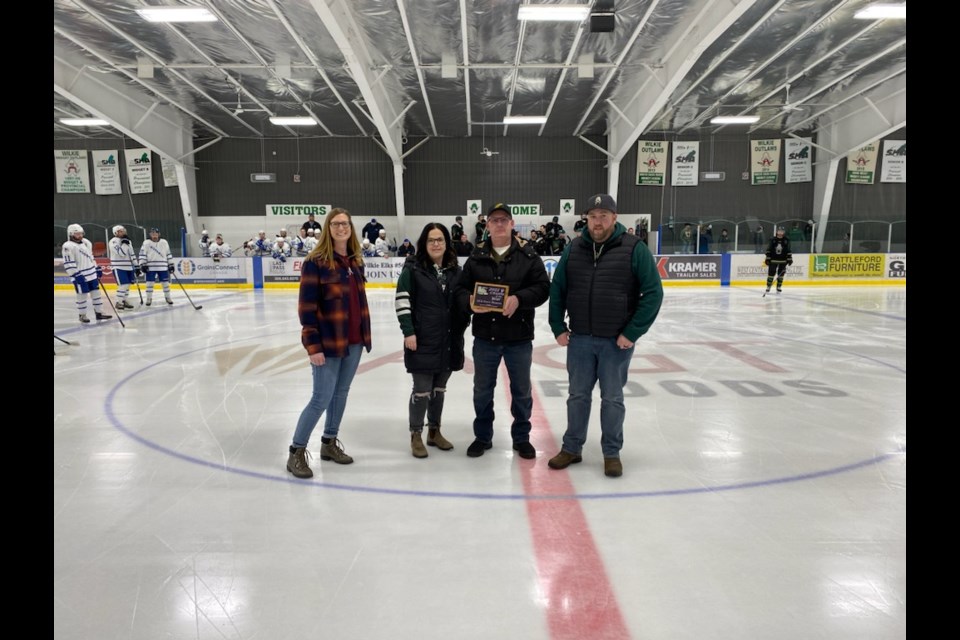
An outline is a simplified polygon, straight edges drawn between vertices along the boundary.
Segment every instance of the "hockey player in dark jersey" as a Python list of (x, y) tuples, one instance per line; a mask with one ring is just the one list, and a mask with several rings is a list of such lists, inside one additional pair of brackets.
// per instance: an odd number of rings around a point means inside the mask
[(775, 276), (776, 278), (776, 292), (781, 294), (783, 281), (787, 266), (793, 263), (789, 239), (785, 235), (785, 230), (784, 226), (778, 226), (775, 235), (767, 245), (765, 263), (768, 269), (765, 294), (769, 292)]

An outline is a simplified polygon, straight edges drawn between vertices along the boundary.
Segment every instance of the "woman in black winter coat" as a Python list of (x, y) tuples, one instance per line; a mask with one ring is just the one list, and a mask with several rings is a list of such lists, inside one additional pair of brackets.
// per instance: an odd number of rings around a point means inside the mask
[(453, 291), (461, 272), (448, 230), (443, 224), (432, 222), (425, 226), (417, 242), (415, 255), (407, 259), (398, 281), (395, 300), (397, 316), (404, 336), (404, 360), (406, 368), (413, 378), (413, 389), (409, 404), (409, 427), (411, 434), (411, 449), (414, 457), (423, 458), (429, 456), (422, 439), (423, 421), (426, 416), (428, 432), (426, 444), (442, 450), (450, 450), (454, 447), (440, 432), (446, 384), (452, 372), (464, 368), (464, 333), (470, 317), (460, 310), (453, 297)]

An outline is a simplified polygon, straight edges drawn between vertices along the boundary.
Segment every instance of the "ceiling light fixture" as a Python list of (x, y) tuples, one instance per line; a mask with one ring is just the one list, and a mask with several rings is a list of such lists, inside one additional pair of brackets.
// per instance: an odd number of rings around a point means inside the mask
[(270, 117), (269, 120), (273, 125), (288, 126), (314, 126), (318, 123), (311, 117)]
[(505, 125), (522, 125), (527, 124), (531, 125), (536, 124), (543, 124), (547, 122), (547, 116), (505, 116), (503, 123)]
[(854, 19), (867, 19), (871, 20), (886, 19), (906, 19), (906, 4), (873, 4), (855, 13)]
[(710, 120), (711, 124), (753, 124), (759, 121), (759, 116), (717, 116)]
[(63, 118), (59, 120), (63, 124), (70, 126), (109, 126), (110, 123), (107, 120), (95, 118)]
[(533, 5), (528, 4), (519, 6), (518, 15), (518, 21), (563, 21), (582, 22), (590, 15), (590, 5), (586, 4)]
[(155, 7), (146, 7), (135, 10), (139, 15), (149, 22), (213, 22), (219, 19), (207, 9), (202, 7), (168, 6), (157, 6)]

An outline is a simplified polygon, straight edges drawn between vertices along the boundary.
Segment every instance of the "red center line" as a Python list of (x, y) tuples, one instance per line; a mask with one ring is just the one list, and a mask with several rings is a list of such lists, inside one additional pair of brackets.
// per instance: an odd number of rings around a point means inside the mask
[[(546, 611), (551, 638), (555, 640), (618, 640), (631, 638), (580, 502), (575, 499), (525, 500), (530, 525), (540, 585), (540, 591)], [(556, 453), (558, 448), (535, 387), (532, 391), (533, 400), (531, 442), (538, 451), (538, 458), (531, 460), (518, 459), (525, 495), (531, 496), (554, 495), (574, 495), (576, 491), (567, 470), (558, 471), (548, 468), (545, 458)], [(504, 384), (509, 404), (509, 386)]]

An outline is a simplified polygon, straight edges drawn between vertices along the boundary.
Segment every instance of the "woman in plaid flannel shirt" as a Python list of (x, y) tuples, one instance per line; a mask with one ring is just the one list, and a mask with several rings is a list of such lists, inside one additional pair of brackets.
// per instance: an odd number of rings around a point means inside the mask
[(287, 470), (299, 478), (310, 478), (313, 474), (307, 462), (308, 453), (306, 449), (311, 434), (325, 411), (326, 418), (320, 451), (321, 460), (344, 464), (351, 464), (354, 459), (346, 454), (338, 435), (351, 383), (358, 367), (362, 349), (371, 350), (371, 322), (364, 285), (363, 258), (350, 215), (345, 209), (335, 208), (327, 215), (318, 244), (305, 259), (302, 266), (298, 309), (302, 330), (302, 342), (308, 353), (313, 377), (313, 390), (311, 398), (301, 414), (289, 450)]

